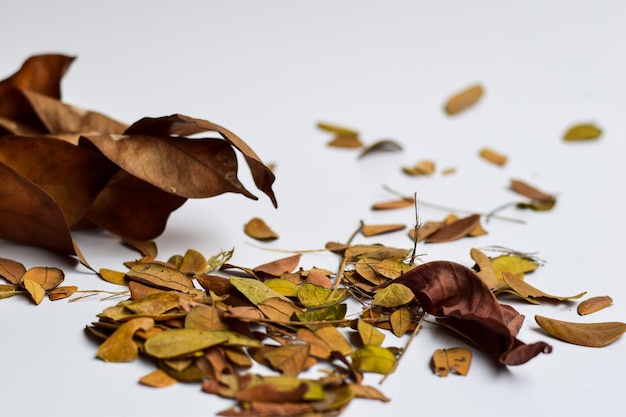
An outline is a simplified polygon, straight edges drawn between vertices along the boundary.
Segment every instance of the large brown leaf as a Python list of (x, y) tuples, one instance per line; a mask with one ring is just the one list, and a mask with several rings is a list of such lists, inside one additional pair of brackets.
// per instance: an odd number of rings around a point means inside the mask
[(264, 164), (258, 156), (244, 141), (231, 131), (221, 126), (206, 120), (194, 118), (178, 114), (157, 118), (145, 118), (135, 123), (126, 130), (125, 134), (134, 134), (138, 133), (146, 135), (165, 136), (163, 135), (187, 136), (207, 132), (218, 132), (223, 139), (242, 153), (251, 171), (255, 185), (270, 198), (274, 206), (278, 205), (271, 187), (275, 179), (275, 177), (271, 170)]
[(86, 219), (103, 228), (122, 237), (143, 240), (147, 240), (157, 237), (163, 232), (169, 215), (186, 201), (186, 198), (165, 192), (140, 179), (136, 178), (121, 169), (117, 174), (112, 177), (109, 182), (96, 198), (86, 215)]
[(2, 185), (0, 189), (0, 238), (23, 244), (43, 247), (51, 250), (68, 254), (77, 254), (76, 250), (64, 215), (57, 203), (49, 194), (40, 187), (4, 164), (0, 162), (0, 178), (2, 178)]
[[(65, 216), (70, 228), (74, 228), (98, 194), (118, 168), (99, 153), (86, 148), (78, 147), (63, 141), (52, 138), (40, 137), (29, 137), (5, 136), (0, 138), (0, 161), (20, 175), (33, 182), (43, 189), (54, 199)], [(17, 228), (20, 224), (14, 221), (13, 226)]]
[(423, 264), (409, 271), (392, 282), (403, 284), (412, 291), (426, 312), (440, 318), (442, 323), (467, 338), (482, 349), (496, 357), (499, 362), (506, 365), (516, 365), (524, 363), (542, 352), (547, 353), (551, 351), (551, 346), (543, 342), (527, 345), (515, 339), (524, 317), (511, 307), (500, 304), (489, 289), (474, 271), (462, 265), (446, 261), (435, 261)]
[(65, 73), (75, 58), (68, 56), (57, 54), (43, 54), (29, 57), (22, 65), (18, 71), (0, 82), (0, 94), (13, 87), (34, 91), (59, 99), (61, 97), (60, 82)]

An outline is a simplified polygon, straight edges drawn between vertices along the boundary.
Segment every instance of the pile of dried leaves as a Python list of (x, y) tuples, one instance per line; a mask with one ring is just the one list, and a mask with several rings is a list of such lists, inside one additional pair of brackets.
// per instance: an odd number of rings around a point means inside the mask
[[(177, 114), (163, 117), (146, 117), (128, 126), (101, 114), (77, 108), (61, 101), (60, 81), (74, 58), (61, 55), (39, 55), (28, 58), (16, 73), (0, 82), (0, 177), (2, 184), (0, 191), (0, 238), (78, 256), (85, 263), (70, 231), (98, 227), (125, 238), (144, 240), (160, 236), (171, 212), (179, 207), (189, 198), (202, 198), (232, 192), (255, 198), (238, 180), (236, 150), (243, 154), (257, 186), (277, 205), (272, 189), (274, 175), (244, 141), (228, 129), (208, 121)], [(209, 137), (198, 139), (189, 136), (205, 133), (217, 134), (219, 138)]]
[[(536, 256), (498, 247), (470, 250), (473, 268), (447, 261), (419, 263), (416, 251), (417, 242), (442, 243), (487, 234), (480, 220), (501, 217), (494, 213), (468, 213), (464, 218), (453, 214), (408, 229), (413, 248), (399, 248), (378, 244), (352, 244), (355, 236), (371, 237), (406, 229), (405, 224), (362, 224), (346, 243), (329, 242), (324, 249), (340, 256), (338, 271), (300, 266), (301, 253), (256, 266), (231, 265), (232, 250), (208, 258), (194, 249), (160, 262), (153, 238), (162, 232), (169, 214), (189, 198), (208, 197), (231, 191), (255, 198), (237, 179), (236, 149), (243, 153), (257, 186), (277, 205), (271, 187), (275, 176), (242, 140), (226, 129), (204, 120), (179, 115), (143, 119), (127, 127), (98, 113), (79, 110), (60, 101), (59, 81), (73, 58), (57, 55), (31, 57), (16, 74), (0, 83), (0, 173), (3, 183), (0, 211), (0, 237), (77, 256), (85, 263), (70, 231), (99, 226), (122, 237), (124, 243), (140, 251), (142, 258), (125, 263), (126, 271), (99, 269), (100, 278), (124, 287), (120, 294), (131, 297), (103, 311), (86, 331), (100, 343), (96, 356), (107, 362), (130, 362), (141, 356), (152, 359), (157, 369), (140, 379), (141, 384), (161, 388), (182, 381), (197, 381), (206, 393), (234, 399), (233, 407), (218, 413), (224, 416), (337, 416), (354, 398), (389, 401), (380, 390), (364, 383), (364, 373), (391, 374), (428, 315), (504, 366), (520, 365), (553, 348), (543, 341), (525, 343), (517, 338), (525, 317), (512, 307), (499, 301), (499, 296), (516, 297), (535, 305), (545, 298), (554, 303), (568, 302), (586, 295), (554, 296), (535, 288), (524, 279), (543, 264)], [(0, 286), (0, 298), (23, 294), (38, 304), (47, 296), (53, 301), (81, 292), (75, 287), (62, 287), (63, 270), (41, 267), (27, 269), (16, 261), (0, 258), (0, 276), (8, 283)], [(625, 322), (575, 323), (534, 316), (539, 326), (558, 339), (586, 346), (606, 346), (626, 332)], [(328, 145), (362, 149), (360, 157), (379, 151), (401, 152), (403, 146), (386, 138), (364, 148), (356, 130), (320, 122), (319, 127), (335, 136)], [(431, 358), (433, 373), (468, 375), (472, 354), (465, 346), (436, 350)], [(510, 179), (510, 189), (527, 200), (511, 204), (519, 209), (552, 210), (557, 197), (517, 179)], [(451, 117), (474, 105), (484, 94), (482, 86), (476, 85), (449, 98), (444, 109)], [(257, 217), (243, 227), (248, 235), (262, 241), (277, 239), (279, 235)], [(591, 124), (574, 126), (564, 135), (566, 141), (598, 138), (601, 131)], [(373, 204), (372, 210), (389, 210), (428, 204), (402, 195), (397, 199)], [(589, 298), (578, 305), (578, 315), (590, 314), (612, 304), (610, 296)], [(432, 176), (436, 165), (427, 159), (402, 170), (412, 176)], [(507, 157), (484, 147), (479, 156), (499, 166), (507, 163)], [(221, 138), (189, 139), (192, 134), (216, 132)], [(403, 338), (404, 346), (392, 347)], [(322, 374), (312, 378), (313, 368)], [(501, 253), (490, 257), (485, 251)], [(256, 372), (264, 366), (269, 372)]]

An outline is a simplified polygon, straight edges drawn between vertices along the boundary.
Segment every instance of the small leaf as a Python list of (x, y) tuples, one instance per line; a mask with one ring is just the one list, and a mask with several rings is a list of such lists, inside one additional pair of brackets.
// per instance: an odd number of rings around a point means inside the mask
[(332, 321), (345, 319), (344, 318), (347, 311), (347, 304), (336, 304), (330, 306), (310, 311), (296, 313), (296, 317), (299, 321), (304, 323), (311, 322), (327, 321), (331, 320)]
[(22, 278), (26, 271), (26, 268), (21, 263), (8, 259), (0, 258), (0, 276), (9, 282), (15, 285), (19, 285)]
[(126, 278), (126, 273), (112, 270), (104, 268), (101, 268), (98, 272), (98, 274), (102, 279), (106, 281), (114, 284), (128, 286), (128, 281)]
[(28, 278), (23, 278), (21, 284), (26, 291), (30, 294), (35, 304), (39, 305), (45, 296), (46, 291), (39, 282)]
[(185, 317), (184, 324), (184, 328), (193, 328), (197, 329), (218, 331), (221, 330), (227, 330), (228, 328), (221, 320), (218, 310), (215, 307), (206, 305), (197, 305), (190, 310)]
[(452, 223), (443, 225), (434, 233), (425, 239), (427, 243), (438, 243), (447, 242), (459, 239), (468, 235), (473, 230), (474, 230), (479, 223), (481, 215), (475, 214), (464, 218), (462, 218)]
[(345, 136), (358, 136), (359, 132), (353, 129), (329, 123), (323, 122), (318, 122), (317, 125), (318, 128), (327, 132)]
[(400, 337), (406, 333), (411, 329), (412, 325), (411, 313), (408, 307), (402, 307), (397, 309), (391, 314), (390, 318), (390, 322), (393, 334), (397, 337)]
[(432, 175), (435, 171), (435, 162), (428, 160), (421, 160), (416, 165), (412, 166), (406, 166), (402, 167), (402, 171), (406, 174), (413, 176), (427, 176)]
[(262, 311), (265, 316), (271, 320), (284, 321), (290, 321), (293, 314), (300, 313), (302, 310), (297, 307), (289, 300), (285, 300), (281, 298), (269, 298), (257, 304), (257, 308)]
[(372, 325), (360, 319), (357, 322), (357, 328), (360, 338), (364, 345), (373, 345), (380, 346), (384, 340), (385, 337), (384, 334), (377, 329)]
[(249, 236), (255, 239), (263, 241), (275, 240), (280, 236), (275, 232), (261, 219), (255, 217), (250, 220), (244, 227), (244, 232)]
[(576, 141), (592, 140), (600, 137), (602, 133), (601, 129), (595, 125), (590, 123), (585, 124), (581, 124), (575, 125), (567, 129), (563, 136), (564, 140), (569, 142)]
[(534, 303), (533, 300), (537, 298), (546, 298), (558, 301), (565, 301), (579, 298), (586, 294), (586, 291), (572, 296), (556, 296), (548, 294), (530, 285), (517, 275), (504, 270), (502, 274), (504, 282), (512, 289), (514, 293), (525, 299), (530, 299), (529, 301)]
[(148, 240), (141, 240), (126, 238), (122, 239), (122, 243), (129, 247), (138, 251), (141, 255), (154, 259), (157, 257), (158, 253), (157, 245), (154, 241)]
[(54, 301), (72, 296), (79, 288), (76, 286), (60, 286), (50, 290), (47, 292), (48, 298), (52, 301)]
[(438, 374), (441, 377), (446, 377), (452, 369), (454, 371), (459, 375), (466, 376), (471, 365), (472, 355), (471, 351), (465, 348), (457, 347), (456, 348), (444, 349), (439, 349), (434, 352), (431, 363), (434, 372)]
[(357, 398), (361, 398), (377, 400), (384, 402), (388, 402), (391, 400), (387, 397), (380, 391), (374, 387), (355, 383), (349, 385)]
[(336, 327), (328, 325), (320, 327), (314, 331), (315, 335), (325, 341), (331, 349), (332, 351), (339, 352), (343, 356), (347, 355), (353, 350), (352, 346), (345, 337)]
[(156, 369), (156, 370), (140, 378), (139, 382), (144, 385), (155, 388), (161, 388), (170, 386), (176, 384), (178, 381), (167, 373), (161, 369)]
[(0, 284), (0, 299), (8, 298), (13, 296), (19, 293), (21, 291), (19, 291), (17, 286), (13, 285)]
[(414, 293), (407, 287), (401, 284), (391, 283), (390, 285), (377, 291), (371, 304), (389, 308), (396, 307), (407, 304), (412, 301), (415, 297)]
[(583, 315), (591, 314), (612, 305), (613, 301), (610, 296), (596, 296), (598, 297), (593, 297), (580, 302), (577, 308), (577, 313), (582, 316)]
[(482, 148), (479, 153), (480, 157), (494, 164), (499, 166), (503, 166), (507, 163), (508, 157), (489, 148)]
[(445, 106), (445, 110), (448, 115), (455, 115), (463, 111), (477, 103), (483, 95), (484, 92), (482, 86), (477, 84), (470, 87), (454, 95), (447, 100)]
[(404, 224), (386, 224), (382, 225), (365, 225), (361, 228), (361, 232), (364, 236), (369, 237), (392, 232), (404, 229), (407, 226)]
[(264, 284), (273, 290), (286, 297), (297, 297), (298, 289), (298, 285), (293, 282), (286, 279), (271, 279), (264, 282)]
[(331, 147), (352, 149), (357, 148), (361, 148), (363, 145), (359, 138), (356, 136), (349, 136), (337, 134), (332, 140), (328, 142), (328, 146)]
[(403, 198), (401, 199), (375, 203), (371, 206), (372, 210), (390, 210), (411, 207), (413, 207), (415, 203), (415, 200), (411, 198)]
[(28, 280), (36, 282), (45, 290), (49, 290), (56, 287), (63, 282), (64, 278), (64, 274), (62, 270), (58, 268), (48, 267), (34, 267), (27, 270), (25, 274), (22, 276), (22, 280)]
[(298, 265), (300, 261), (302, 254), (297, 254), (292, 256), (291, 256), (272, 261), (261, 265), (257, 266), (251, 271), (262, 279), (268, 278), (266, 276), (276, 277), (276, 278), (280, 277), (284, 274), (292, 272)]
[(187, 274), (193, 273), (194, 274), (199, 274), (207, 272), (208, 266), (206, 258), (201, 253), (196, 250), (192, 249), (188, 249), (183, 257), (182, 262), (178, 269), (181, 272)]
[(148, 263), (146, 264), (137, 264), (133, 265), (126, 275), (128, 279), (163, 290), (172, 290), (182, 292), (189, 292), (195, 289), (193, 282), (189, 277), (177, 270), (164, 264), (158, 263)]
[(626, 323), (618, 322), (577, 323), (562, 321), (545, 317), (539, 315), (535, 315), (535, 320), (540, 327), (556, 338), (577, 345), (592, 347), (603, 347), (609, 345), (620, 337), (626, 330)]
[(375, 345), (366, 345), (359, 348), (350, 354), (353, 365), (358, 369), (365, 372), (371, 372), (381, 374), (386, 374), (394, 369), (396, 361), (396, 357), (389, 349)]
[(555, 200), (555, 196), (551, 194), (546, 193), (540, 190), (535, 187), (530, 185), (523, 181), (515, 179), (511, 179), (510, 183), (510, 187), (513, 191), (526, 197), (532, 200), (543, 202), (550, 202)]

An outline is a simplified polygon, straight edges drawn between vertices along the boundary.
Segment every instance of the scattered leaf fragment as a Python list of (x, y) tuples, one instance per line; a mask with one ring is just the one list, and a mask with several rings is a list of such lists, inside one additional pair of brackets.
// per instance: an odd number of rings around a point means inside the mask
[(556, 338), (573, 344), (590, 347), (603, 347), (608, 345), (617, 340), (626, 330), (626, 323), (617, 322), (579, 323), (562, 321), (545, 317), (539, 315), (535, 315), (535, 320), (540, 327)]
[(412, 166), (406, 166), (402, 167), (402, 171), (406, 174), (413, 176), (427, 176), (432, 175), (435, 171), (435, 162), (428, 160), (423, 160)]
[(374, 210), (390, 210), (411, 207), (413, 207), (416, 201), (412, 198), (403, 198), (401, 199), (393, 200), (381, 202), (374, 203), (371, 208)]
[(508, 157), (505, 155), (495, 151), (495, 150), (488, 148), (482, 148), (479, 152), (480, 157), (496, 165), (500, 166), (504, 166), (508, 161)]
[(577, 308), (577, 313), (582, 316), (594, 313), (607, 307), (613, 304), (613, 299), (609, 296), (598, 296), (589, 298), (580, 302)]
[(555, 196), (551, 194), (546, 193), (531, 185), (521, 180), (515, 179), (511, 179), (510, 184), (510, 188), (517, 193), (522, 195), (532, 200), (543, 202), (549, 202), (555, 200)]
[(249, 236), (255, 239), (263, 241), (275, 240), (280, 236), (275, 232), (261, 219), (255, 217), (245, 224), (244, 228), (244, 232)]
[(406, 226), (405, 224), (401, 224), (396, 224), (372, 225), (365, 225), (361, 228), (361, 232), (364, 236), (369, 237), (392, 232), (404, 229)]
[(568, 142), (579, 141), (591, 140), (596, 139), (600, 137), (602, 133), (602, 129), (591, 123), (586, 123), (574, 125), (567, 129), (563, 136), (563, 140)]
[(482, 85), (477, 84), (457, 93), (448, 99), (445, 104), (445, 110), (448, 115), (455, 115), (463, 111), (477, 103), (483, 95), (484, 91)]
[(324, 122), (318, 122), (317, 125), (318, 128), (327, 132), (332, 133), (339, 135), (346, 136), (358, 136), (359, 132), (353, 129), (338, 125)]
[(61, 286), (48, 290), (47, 295), (50, 301), (54, 301), (66, 298), (71, 296), (78, 290), (78, 286)]
[(466, 376), (469, 370), (471, 364), (472, 354), (470, 350), (462, 347), (454, 347), (456, 348), (442, 349), (438, 349), (433, 353), (431, 364), (434, 372), (441, 377), (446, 377), (451, 370), (462, 376)]
[(467, 217), (459, 219), (449, 224), (445, 224), (432, 234), (426, 238), (426, 243), (438, 243), (447, 242), (459, 239), (466, 236), (476, 228), (480, 221), (480, 215), (474, 214)]
[(169, 375), (169, 374), (161, 369), (157, 369), (152, 372), (142, 377), (139, 381), (141, 384), (155, 388), (161, 388), (170, 386), (176, 384), (178, 380)]

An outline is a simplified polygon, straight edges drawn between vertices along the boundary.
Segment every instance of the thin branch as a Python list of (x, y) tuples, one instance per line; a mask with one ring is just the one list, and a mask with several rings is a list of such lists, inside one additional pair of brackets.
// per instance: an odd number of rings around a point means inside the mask
[(412, 333), (404, 348), (398, 357), (394, 364), (392, 369), (386, 374), (382, 377), (379, 384), (383, 384), (387, 377), (394, 372), (397, 368), (401, 359), (403, 358), (409, 347), (411, 343), (417, 335), (422, 328), (422, 324), (424, 320), (425, 316), (425, 312), (422, 310), (419, 318), (415, 328)]
[[(333, 286), (333, 288), (327, 299), (332, 299), (339, 287), (343, 279), (346, 266), (347, 262), (347, 258), (345, 254), (345, 249), (341, 261), (336, 277), (336, 280)], [(356, 236), (362, 231), (364, 224), (365, 223), (361, 220), (358, 227), (352, 234), (346, 243), (347, 246), (349, 246)]]

